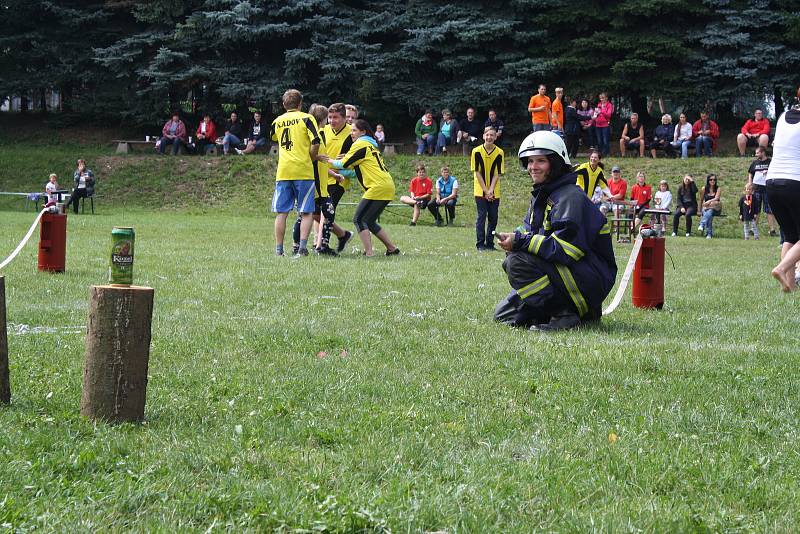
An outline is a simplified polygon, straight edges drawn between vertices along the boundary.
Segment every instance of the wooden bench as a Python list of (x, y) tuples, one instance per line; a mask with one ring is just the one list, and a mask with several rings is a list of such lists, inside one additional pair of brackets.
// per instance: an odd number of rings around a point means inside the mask
[(155, 140), (148, 141), (144, 140), (112, 140), (112, 143), (117, 143), (116, 154), (125, 154), (130, 153), (131, 147), (138, 146), (148, 146), (155, 147)]
[(403, 144), (401, 143), (383, 143), (383, 154), (388, 156), (389, 155), (395, 155), (402, 150)]

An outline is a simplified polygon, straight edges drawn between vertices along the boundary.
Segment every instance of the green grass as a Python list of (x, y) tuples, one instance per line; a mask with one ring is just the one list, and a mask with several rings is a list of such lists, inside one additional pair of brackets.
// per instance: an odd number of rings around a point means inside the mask
[[(13, 404), (0, 410), (0, 529), (24, 531), (146, 530), (415, 531), (797, 531), (799, 524), (798, 383), (797, 297), (782, 294), (768, 274), (778, 255), (777, 240), (746, 241), (672, 238), (666, 241), (676, 267), (667, 266), (665, 310), (658, 312), (631, 308), (629, 300), (597, 328), (545, 336), (499, 326), (491, 320), (494, 305), (508, 292), (499, 253), (474, 253), (472, 228), (407, 227), (404, 220), (387, 217), (387, 230), (405, 253), (401, 257), (275, 258), (270, 218), (232, 215), (230, 208), (201, 214), (163, 212), (109, 198), (97, 216), (70, 217), (66, 274), (37, 273), (35, 241), (2, 273), (6, 276)], [(135, 282), (156, 288), (146, 419), (143, 425), (94, 424), (79, 416), (88, 287), (105, 282), (111, 226), (132, 225), (137, 231)], [(33, 213), (3, 211), (0, 251), (10, 251), (31, 222)], [(631, 245), (618, 245), (618, 264), (623, 268)], [(522, 215), (504, 207), (505, 227)]]

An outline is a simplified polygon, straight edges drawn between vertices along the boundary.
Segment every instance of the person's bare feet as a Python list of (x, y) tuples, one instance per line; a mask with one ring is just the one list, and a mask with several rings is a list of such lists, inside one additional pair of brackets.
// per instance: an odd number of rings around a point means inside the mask
[(790, 292), (796, 288), (796, 284), (793, 272), (788, 272), (780, 271), (776, 266), (771, 272), (772, 276), (779, 282), (784, 292)]

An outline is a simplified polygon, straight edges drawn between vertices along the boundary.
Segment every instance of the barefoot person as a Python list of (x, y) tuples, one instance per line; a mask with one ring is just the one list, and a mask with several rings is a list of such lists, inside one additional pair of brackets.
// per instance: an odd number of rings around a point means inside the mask
[(530, 326), (532, 330), (550, 331), (574, 328), (585, 322), (600, 320), (601, 304), (614, 285), (617, 271), (608, 222), (581, 189), (575, 187), (576, 175), (572, 171), (564, 142), (554, 132), (538, 131), (526, 137), (519, 150), (519, 162), (533, 180), (533, 191), (528, 212), (523, 222), (525, 229), (499, 234), (499, 245), (508, 253), (503, 265), (513, 290), (495, 309), (495, 320), (513, 326)]
[(778, 281), (784, 291), (788, 292), (797, 289), (796, 272), (796, 265), (800, 259), (800, 88), (798, 88), (796, 103), (778, 119), (773, 147), (773, 155), (767, 176), (766, 188), (770, 206), (784, 235), (784, 240), (781, 251), (781, 260), (771, 273)]
[(357, 119), (353, 122), (351, 135), (354, 142), (348, 153), (340, 159), (328, 159), (333, 169), (354, 169), (358, 180), (365, 192), (355, 212), (353, 221), (363, 245), (365, 256), (373, 256), (374, 252), (370, 233), (374, 234), (386, 247), (385, 256), (400, 255), (400, 250), (391, 241), (387, 233), (376, 221), (390, 201), (394, 199), (395, 191), (393, 179), (387, 170), (370, 125), (364, 119)]

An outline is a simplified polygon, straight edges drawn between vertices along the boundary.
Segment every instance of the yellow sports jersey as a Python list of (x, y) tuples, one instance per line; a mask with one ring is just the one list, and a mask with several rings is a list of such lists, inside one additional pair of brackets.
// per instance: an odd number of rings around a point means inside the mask
[[(315, 188), (315, 198), (325, 198), (329, 197), (328, 188), (327, 172), (330, 167), (328, 163), (320, 161), (313, 161)], [(324, 130), (320, 132), (320, 143), (319, 154), (326, 153), (326, 138)]]
[(289, 180), (314, 180), (314, 167), (309, 154), (310, 147), (314, 144), (319, 144), (320, 139), (315, 120), (311, 115), (297, 110), (290, 110), (276, 118), (272, 123), (271, 132), (271, 139), (277, 142), (279, 147), (278, 165), (276, 175), (276, 181)]
[[(350, 149), (353, 143), (351, 135), (351, 125), (346, 123), (338, 132), (334, 131), (330, 124), (326, 125), (323, 129), (326, 142), (326, 153), (330, 158), (335, 159), (342, 154), (346, 154)], [(328, 175), (328, 185), (333, 185), (337, 183), (335, 178)], [(345, 179), (341, 186), (346, 190), (350, 184), (350, 179)]]
[[(503, 175), (505, 171), (504, 151), (496, 145), (491, 152), (487, 152), (483, 144), (481, 144), (473, 149), (471, 156), (471, 169), (474, 173), (474, 196), (479, 197), (485, 196), (478, 180), (477, 173), (479, 173), (483, 176), (486, 187), (490, 186), (492, 178), (497, 175)], [(500, 182), (498, 178), (494, 191), (494, 198), (500, 199)]]
[(381, 152), (365, 137), (361, 137), (353, 143), (351, 148), (341, 162), (342, 168), (352, 168), (365, 192), (362, 198), (370, 200), (386, 200), (390, 201), (394, 199), (395, 189), (393, 179), (387, 170)]
[(577, 175), (576, 185), (578, 185), (586, 194), (590, 198), (592, 197), (597, 186), (598, 186), (602, 189), (609, 187), (602, 168), (598, 165), (596, 170), (592, 170), (588, 162), (578, 166), (575, 171)]

